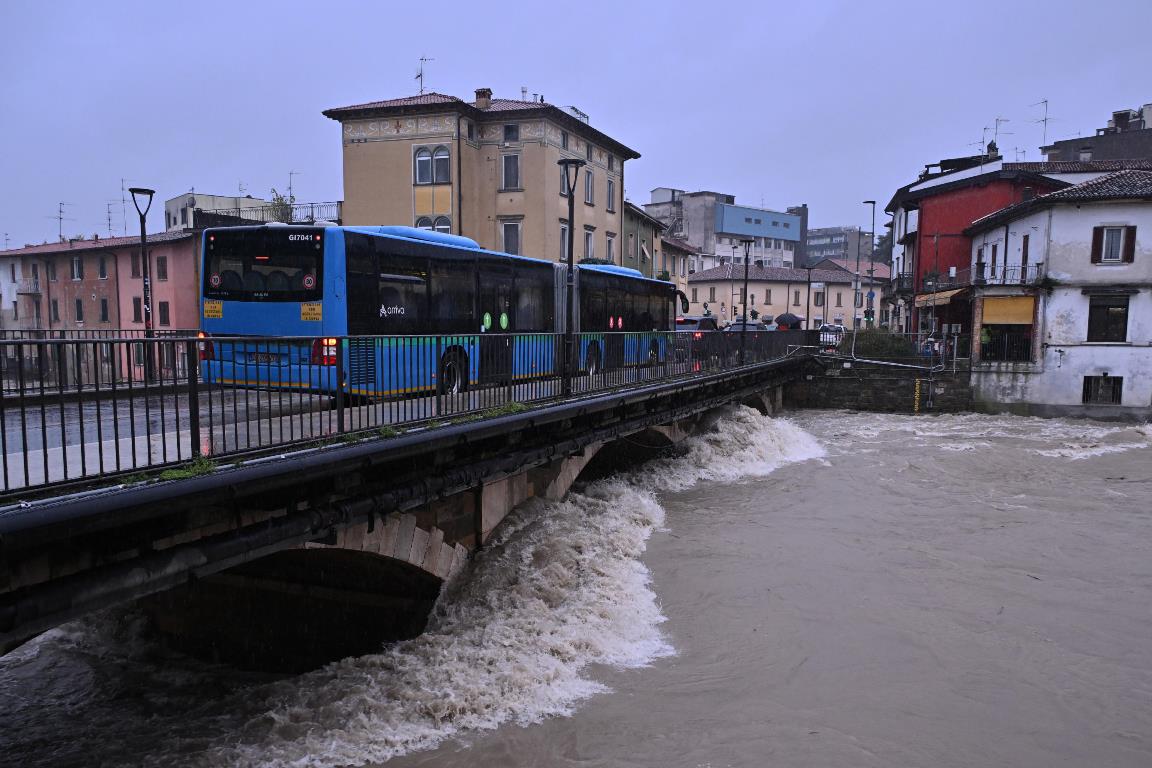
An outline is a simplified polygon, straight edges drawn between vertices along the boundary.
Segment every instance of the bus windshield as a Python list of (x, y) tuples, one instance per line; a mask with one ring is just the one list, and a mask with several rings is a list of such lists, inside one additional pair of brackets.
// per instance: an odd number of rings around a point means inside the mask
[(259, 302), (296, 301), (319, 301), (322, 297), (323, 229), (294, 227), (254, 229), (239, 228), (207, 230), (205, 240), (204, 269), (204, 297), (212, 299)]

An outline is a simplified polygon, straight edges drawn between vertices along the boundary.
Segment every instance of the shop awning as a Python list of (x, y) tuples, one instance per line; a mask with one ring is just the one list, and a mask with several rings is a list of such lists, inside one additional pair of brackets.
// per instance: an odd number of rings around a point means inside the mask
[(1018, 296), (1016, 297), (984, 297), (983, 302), (983, 310), (982, 321), (984, 325), (1000, 324), (1029, 325), (1033, 323), (1035, 304), (1035, 296)]
[(949, 303), (950, 299), (964, 290), (964, 288), (955, 289), (925, 294), (918, 294), (915, 298), (915, 307), (921, 307), (941, 306)]

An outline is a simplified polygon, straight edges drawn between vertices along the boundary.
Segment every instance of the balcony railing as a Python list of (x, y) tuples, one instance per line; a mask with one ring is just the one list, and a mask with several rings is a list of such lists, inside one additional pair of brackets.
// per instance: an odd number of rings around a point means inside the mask
[(1016, 333), (993, 333), (986, 341), (982, 341), (980, 345), (980, 359), (984, 362), (1032, 362), (1032, 333), (1018, 332)]
[(899, 293), (903, 292), (908, 293), (913, 291), (915, 282), (913, 273), (901, 273), (893, 277), (893, 286), (894, 292)]
[(16, 281), (16, 294), (23, 294), (38, 295), (41, 293), (39, 279), (37, 278), (26, 278)]
[(1041, 279), (1042, 267), (1041, 263), (1018, 265), (1001, 264), (993, 265), (978, 262), (973, 269), (969, 270), (972, 284), (979, 285), (991, 284), (1000, 285), (1034, 285)]
[(289, 203), (252, 207), (236, 207), (210, 210), (194, 209), (193, 214), (193, 228), (213, 227), (244, 226), (265, 223), (311, 224), (321, 222), (341, 223), (341, 202), (322, 202), (318, 203), (288, 204)]

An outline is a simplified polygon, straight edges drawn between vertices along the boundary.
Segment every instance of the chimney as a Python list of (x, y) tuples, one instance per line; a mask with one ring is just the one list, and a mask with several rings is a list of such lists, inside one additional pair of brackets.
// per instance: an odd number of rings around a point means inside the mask
[(475, 92), (475, 105), (478, 109), (485, 110), (489, 108), (491, 104), (492, 90), (489, 88), (478, 88)]
[(1024, 187), (1022, 191), (1022, 201), (1027, 201), (1031, 200), (1035, 198), (1035, 190), (1031, 187)]

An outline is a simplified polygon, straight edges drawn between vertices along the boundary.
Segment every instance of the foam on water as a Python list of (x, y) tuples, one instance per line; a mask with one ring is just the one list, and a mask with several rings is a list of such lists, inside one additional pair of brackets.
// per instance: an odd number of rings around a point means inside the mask
[[(654, 495), (659, 491), (684, 489), (704, 480), (732, 481), (767, 474), (784, 463), (822, 456), (823, 450), (812, 437), (788, 420), (765, 418), (749, 408), (733, 408), (709, 433), (686, 440), (684, 456), (656, 461), (588, 486), (556, 503), (535, 500), (514, 511), (464, 573), (442, 594), (423, 636), (387, 647), (378, 654), (342, 660), (309, 674), (268, 683), (250, 678), (239, 684), (222, 676), (221, 668), (149, 661), (140, 673), (147, 703), (124, 708), (93, 703), (83, 715), (94, 720), (87, 733), (123, 734), (123, 741), (144, 742), (147, 754), (112, 743), (92, 744), (92, 754), (112, 754), (112, 762), (195, 765), (336, 766), (374, 763), (508, 723), (529, 723), (570, 713), (581, 701), (606, 689), (589, 674), (596, 663), (635, 668), (675, 652), (659, 629), (664, 619), (641, 557), (652, 532), (664, 523), (664, 511)], [(58, 655), (73, 651), (110, 658), (110, 665), (133, 670), (139, 641), (124, 637), (124, 615), (111, 614), (56, 630), (24, 653)]]

